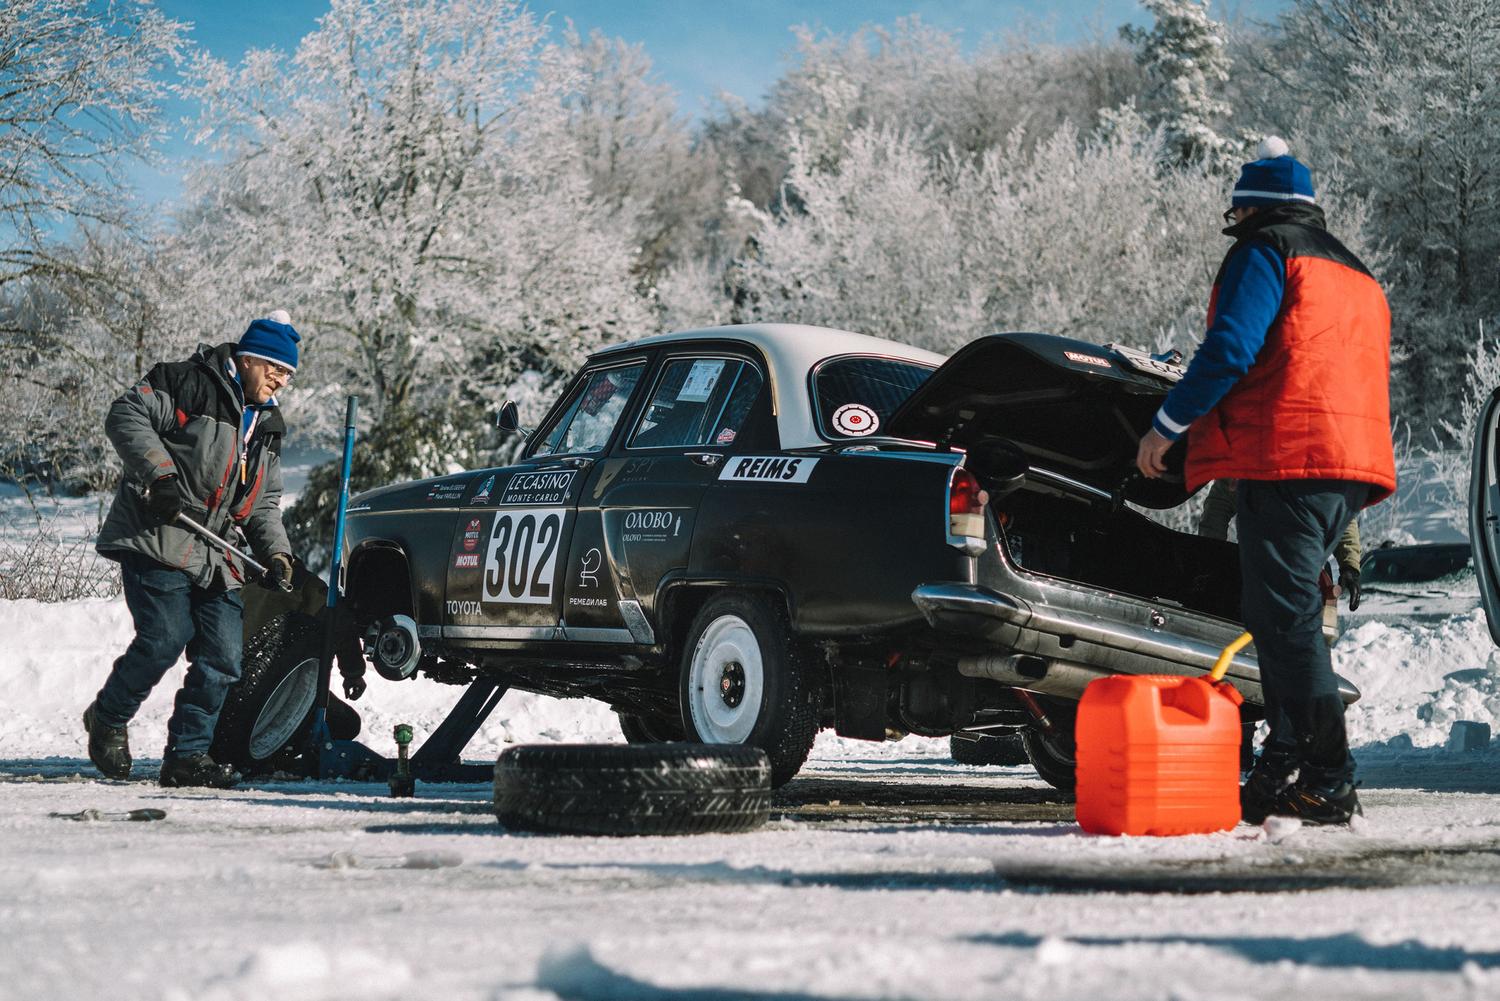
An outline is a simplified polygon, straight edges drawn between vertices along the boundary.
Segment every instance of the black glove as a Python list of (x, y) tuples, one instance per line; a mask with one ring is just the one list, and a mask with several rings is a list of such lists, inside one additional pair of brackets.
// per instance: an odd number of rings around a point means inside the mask
[(147, 488), (145, 494), (148, 511), (158, 524), (165, 525), (173, 523), (185, 507), (185, 498), (176, 474), (170, 474), (154, 481)]
[(357, 701), (368, 687), (363, 675), (345, 675), (343, 679), (343, 690), (346, 698), (350, 701)]
[(292, 557), (285, 553), (277, 553), (270, 558), (267, 577), (267, 581), (274, 586), (278, 587), (283, 591), (288, 592), (292, 590), (293, 565)]
[(1344, 565), (1340, 565), (1338, 585), (1349, 598), (1349, 611), (1357, 610), (1360, 604), (1360, 572), (1358, 568)]

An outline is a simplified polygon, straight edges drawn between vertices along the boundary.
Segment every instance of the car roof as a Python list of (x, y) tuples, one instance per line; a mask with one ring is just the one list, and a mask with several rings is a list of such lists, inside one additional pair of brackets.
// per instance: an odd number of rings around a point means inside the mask
[(799, 324), (759, 323), (717, 326), (656, 335), (606, 347), (594, 353), (593, 360), (606, 360), (614, 355), (643, 349), (672, 348), (702, 341), (738, 342), (757, 348), (769, 363), (774, 407), (783, 448), (813, 447), (828, 441), (818, 431), (806, 380), (807, 372), (826, 358), (845, 355), (869, 355), (887, 357), (931, 367), (942, 365), (945, 355), (894, 341), (838, 329)]

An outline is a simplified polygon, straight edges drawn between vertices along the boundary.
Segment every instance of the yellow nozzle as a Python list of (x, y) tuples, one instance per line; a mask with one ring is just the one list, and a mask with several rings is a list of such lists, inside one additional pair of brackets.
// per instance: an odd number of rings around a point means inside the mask
[(1248, 632), (1244, 632), (1223, 649), (1217, 659), (1209, 675), (1209, 681), (1216, 683), (1223, 679), (1234, 656), (1253, 641), (1253, 636)]

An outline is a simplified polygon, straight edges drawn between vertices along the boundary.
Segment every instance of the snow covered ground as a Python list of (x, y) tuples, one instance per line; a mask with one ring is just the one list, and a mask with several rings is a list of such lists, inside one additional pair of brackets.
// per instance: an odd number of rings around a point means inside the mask
[[(164, 792), (151, 782), (176, 677), (160, 686), (132, 728), (142, 781), (99, 781), (86, 761), (78, 714), (130, 632), (119, 598), (64, 603), (0, 602), (0, 747), (0, 999), (489, 999), (1160, 998), (1500, 998), (1500, 752), (1450, 752), (1441, 747), (1452, 719), (1498, 722), (1500, 673), (1480, 611), (1434, 625), (1367, 622), (1347, 633), (1335, 656), (1367, 696), (1350, 714), (1366, 781), (1367, 822), (1355, 830), (1236, 831), (1172, 839), (1089, 837), (1028, 769), (972, 769), (949, 762), (944, 740), (872, 744), (821, 737), (808, 770), (784, 791), (772, 824), (748, 835), (626, 840), (509, 835), (492, 819), (485, 785), (421, 785), (416, 801), (392, 801), (374, 784), (268, 782), (230, 793)], [(483, 760), (512, 740), (619, 740), (612, 714), (598, 705), (509, 694), (469, 750)], [(456, 690), (376, 679), (360, 708), (377, 747), (398, 718), (430, 731)], [(71, 821), (53, 813), (164, 808), (158, 822)]]

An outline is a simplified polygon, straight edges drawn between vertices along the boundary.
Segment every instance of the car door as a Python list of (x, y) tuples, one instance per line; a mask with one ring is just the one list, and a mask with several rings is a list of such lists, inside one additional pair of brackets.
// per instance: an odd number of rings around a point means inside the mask
[(719, 474), (767, 381), (759, 360), (737, 352), (698, 349), (672, 352), (656, 366), (650, 387), (609, 457), (597, 466), (579, 503), (578, 528), (573, 537), (564, 608), (565, 636), (575, 639), (641, 643), (654, 643), (657, 592), (664, 577), (687, 568), (693, 530), (704, 491)]
[(477, 473), (469, 485), (455, 531), (449, 560), (443, 636), (471, 641), (548, 640), (558, 638), (563, 616), (563, 567), (577, 519), (578, 502), (595, 461), (605, 452), (645, 370), (645, 358), (636, 357), (588, 368), (573, 382), (567, 397), (533, 443), (526, 458), (515, 466)]
[(1500, 646), (1500, 454), (1496, 451), (1500, 443), (1500, 389), (1496, 389), (1483, 407), (1476, 429), (1470, 489), (1470, 541), (1480, 594), (1493, 641)]

